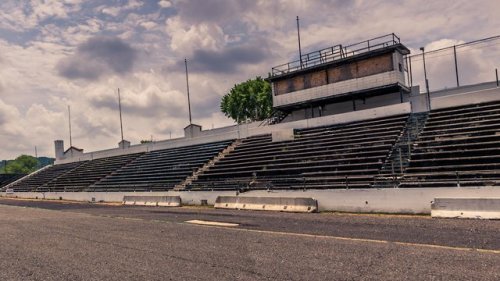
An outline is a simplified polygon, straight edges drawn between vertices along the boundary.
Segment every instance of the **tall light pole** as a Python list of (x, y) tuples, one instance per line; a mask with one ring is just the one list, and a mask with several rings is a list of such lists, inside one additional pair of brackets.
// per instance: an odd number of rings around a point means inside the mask
[(120, 90), (118, 87), (118, 96), (119, 112), (120, 121), (121, 137), (121, 143), (123, 150), (125, 147), (123, 141), (124, 141), (123, 132), (122, 118), (121, 101)]
[(430, 98), (429, 83), (427, 77), (426, 67), (425, 56), (425, 51), (424, 47), (420, 47), (421, 52), (422, 50), (423, 64), (424, 70), (424, 74), (426, 89), (429, 110), (431, 109)]
[(70, 149), (71, 157), (73, 157), (72, 140), (71, 123), (71, 114), (70, 107), (68, 104), (68, 114), (69, 130), (69, 135), (70, 145)]
[(189, 82), (188, 77), (188, 73), (187, 60), (185, 57), (185, 63), (186, 81), (187, 93), (188, 101), (189, 119), (189, 124), (192, 125), (191, 107), (190, 102)]
[(303, 66), (301, 51), (301, 48), (300, 33), (299, 16), (296, 17), (297, 27), (298, 44), (299, 49), (299, 53), (300, 67), (301, 69)]

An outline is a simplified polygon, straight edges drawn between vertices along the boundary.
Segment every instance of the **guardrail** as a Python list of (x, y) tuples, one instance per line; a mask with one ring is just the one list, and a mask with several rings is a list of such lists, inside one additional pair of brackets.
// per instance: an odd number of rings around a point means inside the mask
[(325, 63), (347, 58), (352, 56), (395, 45), (400, 43), (400, 38), (393, 33), (381, 36), (349, 45), (343, 47), (341, 44), (305, 54), (301, 56), (298, 60), (273, 67), (271, 76), (276, 76), (295, 72), (304, 69)]

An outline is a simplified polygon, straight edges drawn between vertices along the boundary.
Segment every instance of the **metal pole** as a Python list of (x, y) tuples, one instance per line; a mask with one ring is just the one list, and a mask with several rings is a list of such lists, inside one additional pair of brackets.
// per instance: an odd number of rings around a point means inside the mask
[(399, 154), (400, 171), (401, 174), (403, 174), (403, 170), (402, 155), (401, 148), (398, 148)]
[(411, 154), (411, 138), (409, 128), (407, 131), (407, 138), (408, 154), (408, 158)]
[(498, 88), (499, 86), (499, 81), (498, 74), (498, 70), (496, 67), (495, 71), (496, 75), (496, 82)]
[(425, 80), (426, 88), (428, 103), (429, 110), (431, 109), (430, 98), (429, 83), (427, 77), (426, 67), (425, 56), (425, 52), (424, 47), (421, 47), (420, 49), (422, 52), (423, 61), (424, 71), (424, 76)]
[(456, 79), (457, 87), (461, 86), (459, 84), (459, 80), (458, 67), (457, 60), (456, 47), (455, 45), (453, 46), (454, 54), (455, 69), (456, 75)]
[(37, 146), (34, 147), (35, 151), (35, 158), (38, 158), (37, 151)]
[(121, 101), (120, 90), (118, 87), (118, 94), (119, 110), (120, 123), (121, 135), (121, 143), (123, 150), (125, 147), (123, 142), (124, 140), (123, 133), (122, 116)]
[(68, 113), (69, 129), (70, 146), (70, 151), (72, 157), (73, 155), (72, 144), (72, 140), (71, 123), (71, 114), (70, 107), (68, 104)]
[(299, 16), (296, 17), (297, 27), (298, 44), (299, 50), (299, 54), (300, 66), (302, 69), (303, 64), (302, 60), (301, 47), (300, 32), (299, 17)]
[(405, 57), (406, 67), (407, 81), (408, 85), (410, 85), (409, 66), (408, 60), (408, 56)]
[(409, 65), (410, 81), (410, 87), (414, 86), (413, 85), (412, 74), (412, 68), (411, 59), (411, 55), (409, 58)]
[(186, 80), (187, 93), (188, 101), (189, 119), (189, 123), (191, 126), (192, 122), (191, 110), (190, 101), (189, 83), (188, 81), (188, 73), (187, 60), (185, 57), (185, 62)]

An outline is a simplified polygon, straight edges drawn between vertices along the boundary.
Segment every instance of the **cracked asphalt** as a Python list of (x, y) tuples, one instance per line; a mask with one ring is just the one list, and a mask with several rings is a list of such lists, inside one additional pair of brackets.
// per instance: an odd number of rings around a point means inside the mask
[[(223, 210), (187, 207), (178, 208), (118, 206), (99, 204), (0, 199), (0, 280), (500, 280), (500, 221), (444, 219), (433, 219), (423, 216), (362, 215), (332, 213), (306, 214)], [(188, 224), (187, 220), (197, 220), (238, 223), (237, 227), (217, 227)]]

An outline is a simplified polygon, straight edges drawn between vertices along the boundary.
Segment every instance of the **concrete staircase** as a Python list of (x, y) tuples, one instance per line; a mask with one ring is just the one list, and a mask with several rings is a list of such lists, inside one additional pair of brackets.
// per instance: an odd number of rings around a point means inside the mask
[(198, 176), (212, 167), (219, 161), (234, 150), (237, 146), (241, 144), (241, 140), (237, 139), (212, 159), (207, 162), (201, 167), (194, 171), (192, 175), (188, 177), (182, 182), (179, 184), (175, 185), (174, 190), (178, 191), (183, 190), (194, 181), (198, 179)]
[(411, 158), (411, 149), (412, 143), (416, 140), (423, 129), (430, 113), (427, 112), (420, 113), (411, 113), (405, 126), (385, 161), (383, 164), (378, 176), (374, 180), (373, 187), (379, 188), (396, 187), (399, 185), (399, 180), (408, 166)]

